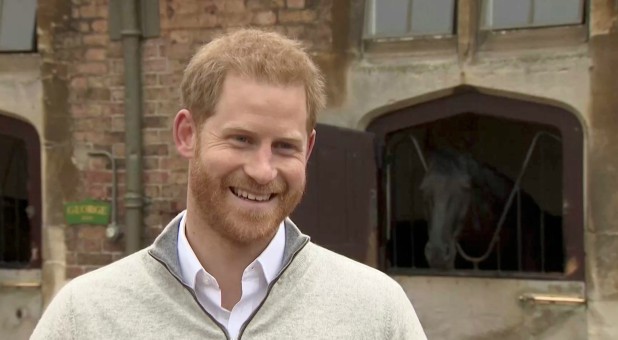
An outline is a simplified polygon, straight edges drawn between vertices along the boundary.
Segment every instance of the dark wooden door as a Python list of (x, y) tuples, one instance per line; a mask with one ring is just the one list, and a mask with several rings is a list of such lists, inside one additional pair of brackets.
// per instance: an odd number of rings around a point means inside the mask
[(374, 264), (378, 260), (371, 258), (376, 251), (370, 251), (370, 246), (375, 245), (371, 238), (377, 236), (376, 167), (374, 153), (373, 134), (359, 131), (318, 124), (316, 143), (308, 164), (306, 191), (302, 201), (291, 217), (303, 232), (311, 237), (312, 241), (331, 250), (364, 263)]

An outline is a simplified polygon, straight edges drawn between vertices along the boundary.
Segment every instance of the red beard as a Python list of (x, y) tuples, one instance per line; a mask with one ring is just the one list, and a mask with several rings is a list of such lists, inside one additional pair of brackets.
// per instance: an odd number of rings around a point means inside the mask
[[(279, 176), (273, 181), (266, 185), (260, 185), (239, 170), (222, 178), (215, 178), (209, 175), (208, 171), (203, 167), (198, 158), (190, 160), (190, 171), (189, 188), (196, 204), (197, 214), (215, 231), (225, 238), (235, 243), (244, 244), (251, 243), (258, 240), (273, 236), (283, 219), (291, 214), (301, 200), (305, 186), (305, 182), (297, 189), (290, 189), (289, 185)], [(235, 209), (234, 205), (230, 203), (232, 193), (230, 187), (242, 189), (256, 194), (275, 193), (271, 200), (275, 201), (275, 208), (270, 210), (262, 209), (251, 210), (247, 209)]]

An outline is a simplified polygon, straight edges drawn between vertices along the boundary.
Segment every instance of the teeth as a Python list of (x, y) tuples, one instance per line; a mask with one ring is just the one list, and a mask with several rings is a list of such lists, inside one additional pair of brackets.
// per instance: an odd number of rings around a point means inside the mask
[(269, 200), (271, 196), (270, 194), (264, 195), (259, 195), (253, 194), (243, 190), (235, 188), (232, 188), (233, 193), (239, 197), (254, 201), (265, 201)]

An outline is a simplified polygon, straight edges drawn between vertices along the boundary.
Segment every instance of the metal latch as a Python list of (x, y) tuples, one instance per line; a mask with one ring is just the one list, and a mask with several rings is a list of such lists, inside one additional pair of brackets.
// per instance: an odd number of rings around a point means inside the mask
[(0, 281), (0, 287), (3, 288), (40, 288), (41, 286), (41, 282), (18, 282), (4, 281)]
[(519, 301), (528, 303), (543, 304), (549, 304), (572, 305), (579, 305), (586, 304), (586, 299), (582, 297), (578, 296), (557, 295), (543, 294), (537, 294), (530, 293), (526, 294), (519, 295)]

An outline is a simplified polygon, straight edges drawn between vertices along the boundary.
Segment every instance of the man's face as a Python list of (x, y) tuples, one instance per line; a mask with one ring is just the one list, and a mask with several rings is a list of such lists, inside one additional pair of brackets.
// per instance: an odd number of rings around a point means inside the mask
[(227, 76), (214, 114), (202, 124), (196, 141), (195, 156), (190, 160), (189, 179), (189, 191), (198, 213), (214, 230), (233, 242), (246, 243), (271, 236), (284, 218), (290, 214), (300, 201), (305, 187), (305, 172), (307, 160), (315, 139), (315, 131), (308, 136), (306, 126), (307, 116), (304, 86), (280, 86), (267, 84), (231, 74)]

